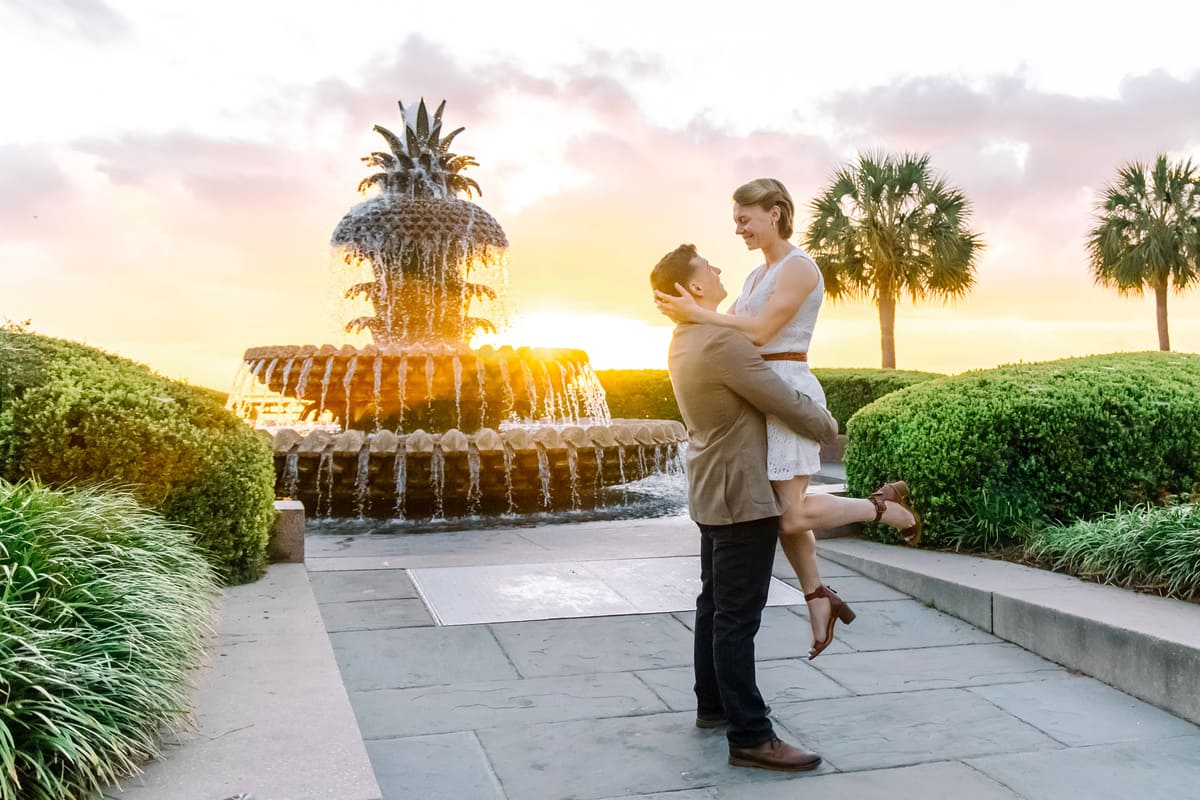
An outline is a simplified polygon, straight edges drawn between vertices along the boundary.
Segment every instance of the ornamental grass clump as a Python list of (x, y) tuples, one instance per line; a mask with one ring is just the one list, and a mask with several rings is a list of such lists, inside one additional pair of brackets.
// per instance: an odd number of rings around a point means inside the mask
[(1159, 593), (1200, 602), (1200, 504), (1145, 506), (1117, 511), (1090, 521), (1080, 521), (1070, 525), (1045, 527), (1032, 534), (1025, 550), (1029, 558), (1051, 569), (1114, 585)]
[(29, 481), (13, 484), (0, 480), (0, 800), (66, 800), (95, 797), (103, 788), (138, 770), (138, 764), (157, 755), (161, 727), (178, 723), (189, 707), (188, 672), (199, 664), (211, 627), (217, 584), (211, 567), (195, 548), (189, 531), (142, 507), (127, 493), (96, 487), (72, 491), (54, 491)]

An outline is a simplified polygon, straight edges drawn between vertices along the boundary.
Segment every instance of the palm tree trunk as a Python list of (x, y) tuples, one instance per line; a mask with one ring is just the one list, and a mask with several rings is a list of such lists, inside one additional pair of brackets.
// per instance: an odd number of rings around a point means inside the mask
[(1167, 282), (1164, 278), (1155, 285), (1156, 312), (1159, 343), (1160, 351), (1170, 351), (1168, 324), (1167, 300), (1168, 292)]
[(880, 285), (878, 303), (881, 339), (882, 368), (896, 368), (894, 325), (895, 319), (895, 299), (890, 285)]

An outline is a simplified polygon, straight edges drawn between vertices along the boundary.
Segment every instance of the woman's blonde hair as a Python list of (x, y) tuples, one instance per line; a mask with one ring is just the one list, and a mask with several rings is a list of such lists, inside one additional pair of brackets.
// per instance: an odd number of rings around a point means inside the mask
[(734, 202), (742, 206), (756, 206), (767, 212), (777, 206), (780, 210), (780, 217), (777, 224), (777, 230), (782, 238), (788, 239), (793, 235), (794, 204), (790, 194), (785, 186), (780, 181), (770, 178), (759, 178), (744, 184), (736, 189), (733, 195)]

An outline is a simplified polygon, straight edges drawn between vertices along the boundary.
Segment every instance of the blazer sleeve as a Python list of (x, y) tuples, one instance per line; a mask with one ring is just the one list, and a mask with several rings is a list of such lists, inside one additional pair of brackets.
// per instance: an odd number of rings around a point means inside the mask
[(827, 410), (807, 395), (791, 387), (771, 370), (751, 342), (743, 335), (730, 329), (723, 329), (724, 334), (716, 342), (715, 366), (719, 367), (725, 385), (761, 412), (774, 415), (802, 436), (821, 442), (833, 441), (837, 434), (837, 422)]

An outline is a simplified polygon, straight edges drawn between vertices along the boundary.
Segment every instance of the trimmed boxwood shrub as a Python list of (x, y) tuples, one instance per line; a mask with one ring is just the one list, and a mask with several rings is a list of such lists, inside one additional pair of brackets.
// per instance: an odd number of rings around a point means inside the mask
[[(844, 433), (847, 421), (861, 408), (889, 393), (939, 376), (934, 373), (888, 369), (849, 369), (821, 368), (812, 370), (824, 388), (830, 413), (839, 421), (840, 431)], [(667, 370), (606, 370), (596, 372), (606, 391), (609, 408), (614, 418), (639, 419), (670, 419), (682, 421), (674, 396)]]
[(274, 516), (274, 473), (271, 449), (250, 429), (223, 408), (212, 391), (179, 384), (151, 373), (146, 367), (77, 344), (30, 335), (0, 332), (0, 445), (0, 476), (13, 481), (32, 476), (52, 487), (101, 481), (127, 486), (142, 503), (160, 510), (171, 520), (189, 526), (224, 580), (235, 583), (256, 579), (262, 574), (267, 539)]
[(31, 482), (13, 484), (0, 480), (0, 797), (43, 800), (93, 797), (158, 753), (160, 727), (178, 722), (189, 705), (188, 674), (200, 663), (211, 629), (217, 586), (211, 567), (192, 544), (190, 531), (139, 505), (130, 495), (94, 487), (74, 492), (55, 492)]
[(1192, 489), (1200, 480), (1200, 355), (1155, 352), (1098, 356), (1003, 367), (929, 381), (895, 392), (862, 409), (850, 422), (846, 462), (848, 490), (853, 496), (870, 492), (885, 480), (907, 480), (917, 509), (925, 516), (927, 544), (978, 549), (1014, 543), (1042, 524), (1072, 522), (1129, 505), (1160, 501)]

